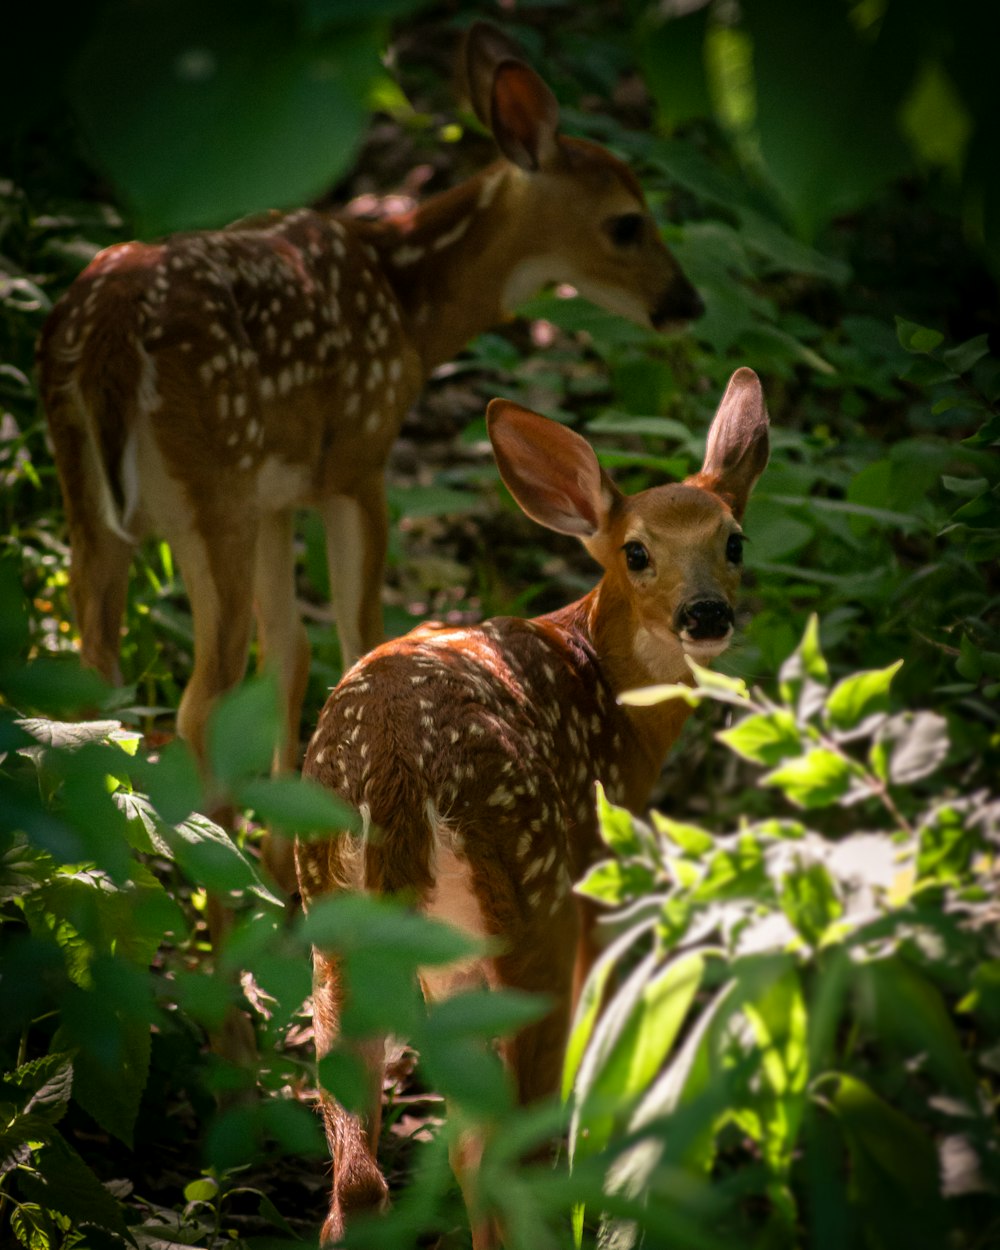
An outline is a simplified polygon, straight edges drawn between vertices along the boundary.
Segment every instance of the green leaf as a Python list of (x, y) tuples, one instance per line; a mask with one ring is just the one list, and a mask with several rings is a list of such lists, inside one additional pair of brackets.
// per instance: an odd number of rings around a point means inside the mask
[(861, 1208), (867, 1229), (878, 1236), (878, 1244), (894, 1247), (921, 1245), (940, 1245), (944, 1242), (938, 1156), (932, 1140), (917, 1123), (877, 1096), (866, 1083), (845, 1074), (827, 1078), (836, 1088), (829, 1101), (843, 1132), (850, 1159), (852, 1176), (851, 1195)]
[(93, 961), (93, 991), (76, 990), (63, 999), (60, 1027), (56, 1035), (59, 1046), (75, 1049), (73, 1097), (101, 1127), (130, 1147), (139, 1105), (147, 1081), (151, 1048), (151, 1026), (156, 1017), (149, 974), (110, 956)]
[(127, 1228), (119, 1205), (90, 1168), (58, 1133), (54, 1133), (40, 1152), (36, 1171), (22, 1169), (18, 1175), (18, 1184), (23, 1196), (49, 1211), (55, 1211), (69, 1218), (75, 1226), (89, 1226), (110, 1231), (130, 1244), (135, 1244)]
[(645, 864), (633, 861), (605, 860), (591, 867), (574, 889), (577, 894), (592, 898), (611, 906), (617, 906), (630, 899), (640, 897), (649, 891), (654, 883), (653, 873)]
[(766, 171), (778, 192), (779, 201), (801, 234), (813, 238), (828, 221), (867, 202), (880, 187), (908, 166), (908, 153), (896, 127), (893, 96), (886, 88), (886, 74), (872, 71), (870, 41), (861, 39), (842, 4), (832, 2), (791, 5), (758, 0), (741, 12), (741, 27), (752, 38), (755, 109), (752, 132)]
[(734, 838), (730, 838), (719, 844), (711, 857), (704, 878), (693, 890), (694, 898), (700, 902), (725, 898), (755, 896), (764, 884), (764, 859), (761, 846), (754, 834), (746, 830)]
[(789, 756), (801, 751), (803, 743), (800, 732), (793, 715), (785, 709), (777, 709), (771, 712), (751, 714), (731, 728), (717, 733), (716, 737), (744, 758), (765, 765), (773, 765)]
[(146, 793), (162, 819), (169, 824), (176, 824), (188, 818), (192, 812), (205, 810), (205, 798), (198, 766), (190, 746), (179, 738), (162, 747), (156, 762), (138, 758), (129, 769), (136, 785)]
[(888, 777), (894, 785), (908, 785), (933, 773), (946, 757), (950, 746), (947, 721), (936, 713), (920, 711), (915, 713), (903, 713), (890, 719), (878, 731), (877, 742), (889, 750)]
[[(95, 26), (71, 81), (72, 100), (94, 153), (132, 206), (144, 235), (219, 224), (244, 214), (309, 202), (347, 171), (368, 116), (366, 93), (381, 76), (382, 28), (377, 18), (310, 32), (296, 21), (298, 9), (229, 3), (206, 5), (185, 1), (116, 8)], [(219, 162), (218, 153), (240, 152), (239, 161)], [(157, 159), (149, 152), (148, 135), (157, 134)]]
[(214, 1178), (203, 1177), (187, 1184), (182, 1191), (186, 1202), (201, 1202), (211, 1204), (215, 1203), (220, 1196), (220, 1185)]
[(563, 1064), (562, 1097), (564, 1101), (569, 1099), (583, 1056), (588, 1046), (604, 1000), (606, 987), (621, 958), (653, 925), (647, 918), (617, 937), (592, 966), (580, 994)]
[(687, 824), (673, 820), (654, 808), (650, 814), (655, 831), (669, 839), (687, 855), (699, 859), (714, 848), (716, 840), (711, 834), (697, 826)]
[(308, 778), (290, 775), (269, 778), (257, 778), (238, 785), (234, 791), (234, 796), (239, 805), (253, 809), (263, 822), (288, 834), (331, 834), (344, 831), (359, 832), (362, 825), (357, 811), (326, 788)]
[(246, 681), (242, 686), (221, 698), (210, 716), (206, 732), (208, 760), (213, 776), (225, 785), (235, 787), (247, 779), (269, 771), (285, 732), (284, 718), (277, 683), (273, 676), (266, 673)]
[(635, 855), (641, 852), (643, 844), (637, 832), (635, 819), (627, 809), (611, 804), (608, 800), (603, 786), (598, 782), (597, 789), (597, 809), (600, 833), (603, 840), (614, 853), (621, 856)]
[(3, 1075), (3, 1100), (16, 1099), (23, 1114), (41, 1118), (55, 1125), (64, 1114), (72, 1094), (73, 1069), (72, 1056), (64, 1052), (54, 1051), (36, 1060), (19, 1065), (15, 1070)]
[(834, 888), (829, 872), (822, 863), (814, 863), (792, 869), (783, 876), (779, 896), (783, 911), (802, 938), (812, 947), (818, 947), (828, 929), (843, 913), (843, 908)]
[(458, 993), (435, 1003), (429, 1008), (424, 1035), (432, 1039), (463, 1037), (472, 1037), (490, 1040), (511, 1035), (546, 1015), (553, 1005), (545, 995), (518, 992), (510, 989), (498, 990), (481, 990), (477, 989)]
[(749, 693), (746, 683), (742, 678), (732, 677), (699, 665), (689, 657), (685, 657), (688, 665), (695, 677), (698, 690), (733, 696), (738, 700), (745, 701), (749, 698)]
[(307, 914), (299, 923), (300, 937), (318, 948), (346, 952), (362, 950), (386, 952), (400, 956), (414, 970), (421, 966), (446, 964), (481, 952), (485, 944), (452, 926), (422, 916), (389, 899), (357, 894), (346, 894), (321, 899), (312, 905)]
[(649, 1086), (675, 1042), (702, 981), (705, 962), (701, 953), (688, 953), (677, 958), (658, 971), (654, 971), (658, 957), (642, 962), (606, 1009), (579, 1069), (572, 1131), (580, 1154), (585, 1142), (587, 1154), (601, 1150), (609, 1139), (618, 1113)]
[(818, 747), (761, 777), (761, 784), (777, 786), (782, 789), (791, 802), (804, 808), (828, 806), (842, 797), (850, 787), (853, 774), (849, 761), (842, 756), (826, 748)]
[(693, 707), (698, 707), (703, 696), (695, 691), (689, 685), (678, 683), (668, 683), (633, 689), (622, 692), (618, 697), (619, 702), (628, 706), (647, 707), (678, 698)]
[(974, 1107), (977, 1097), (977, 1083), (954, 1019), (939, 991), (931, 981), (903, 957), (897, 955), (869, 962), (858, 969), (857, 976), (863, 1002), (869, 1006), (879, 1036), (899, 1048), (904, 1063), (919, 1059), (940, 1085), (953, 1095)]
[(981, 334), (953, 348), (946, 350), (942, 354), (944, 360), (957, 374), (964, 374), (973, 368), (981, 359), (989, 354), (989, 335)]
[(897, 336), (901, 345), (908, 351), (925, 354), (930, 353), (944, 341), (944, 335), (937, 331), (917, 324), (898, 316), (896, 318)]
[(885, 710), (888, 702), (888, 690), (894, 676), (903, 665), (902, 659), (883, 669), (862, 671), (846, 677), (837, 683), (826, 700), (827, 713), (830, 721), (836, 728), (844, 730), (856, 727), (868, 716), (877, 711)]
[(170, 849), (172, 856), (192, 881), (220, 894), (244, 891), (279, 906), (281, 902), (267, 889), (249, 858), (238, 848), (230, 835), (217, 824), (201, 814), (196, 813), (187, 820), (175, 826), (164, 824), (159, 825), (159, 832)]
[(798, 646), (782, 665), (779, 677), (781, 697), (788, 704), (795, 703), (807, 679), (824, 686), (829, 685), (829, 670), (820, 645), (818, 615), (811, 614), (802, 638)]

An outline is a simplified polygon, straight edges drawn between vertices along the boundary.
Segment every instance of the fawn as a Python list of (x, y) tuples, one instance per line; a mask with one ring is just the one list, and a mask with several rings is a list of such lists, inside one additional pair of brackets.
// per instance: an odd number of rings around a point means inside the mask
[(701, 301), (662, 242), (635, 177), (624, 164), (596, 144), (560, 135), (556, 98), (503, 34), (478, 22), (464, 40), (464, 70), (473, 106), (503, 155), (479, 174), (408, 213), (372, 222), (307, 209), (218, 230), (112, 246), (95, 257), (54, 309), (42, 333), (38, 355), (41, 389), (67, 513), (72, 552), (71, 591), (85, 662), (113, 682), (119, 679), (119, 638), (130, 560), (138, 539), (154, 530), (171, 543), (190, 599), (194, 625), (194, 666), (177, 714), (178, 729), (200, 755), (212, 702), (244, 675), (255, 611), (262, 659), (277, 673), (288, 714), (284, 767), (294, 767), (310, 651), (295, 603), (293, 512), (302, 506), (316, 507), (325, 526), (331, 587), (345, 668), (382, 638), (380, 592), (387, 532), (383, 470), (404, 415), (432, 370), (550, 281), (567, 282), (612, 311), (659, 330), (699, 315)]
[[(724, 650), (732, 633), (743, 542), (739, 521), (769, 455), (768, 422), (759, 380), (745, 367), (733, 375), (710, 430), (703, 468), (682, 483), (658, 486), (630, 497), (620, 494), (583, 437), (503, 399), (488, 405), (489, 433), (502, 479), (526, 515), (557, 532), (576, 535), (604, 570), (601, 582), (578, 602), (536, 619), (498, 618), (466, 629), (427, 625), (374, 650), (351, 669), (328, 699), (305, 757), (304, 772), (359, 808), (364, 831), (297, 845), (298, 878), (305, 908), (324, 892), (350, 889), (403, 895), (428, 914), (483, 936), (501, 937), (504, 951), (460, 966), (420, 974), (424, 996), (436, 999), (470, 983), (545, 992), (555, 1005), (549, 1014), (505, 1044), (502, 1054), (524, 1103), (557, 1090), (569, 1017), (594, 954), (593, 915), (571, 887), (600, 851), (593, 783), (601, 781), (613, 801), (639, 812), (690, 709), (679, 699), (644, 709), (621, 705), (616, 696), (632, 687), (691, 680), (687, 657), (704, 664)], [(363, 1122), (323, 1095), (322, 1104), (333, 1160), (333, 1194), (322, 1238), (336, 1241), (349, 1211), (383, 1204), (387, 1189), (374, 1157), (381, 1117), (377, 1097)], [(337, 1037), (340, 986), (333, 952), (314, 950), (314, 1026), (320, 1055)], [(476, 1208), (475, 1171), (482, 1143), (469, 1142), (453, 1163), (472, 1215), (475, 1250), (497, 1245), (501, 1230)], [(381, 1090), (382, 1045), (367, 1047), (373, 1091)]]

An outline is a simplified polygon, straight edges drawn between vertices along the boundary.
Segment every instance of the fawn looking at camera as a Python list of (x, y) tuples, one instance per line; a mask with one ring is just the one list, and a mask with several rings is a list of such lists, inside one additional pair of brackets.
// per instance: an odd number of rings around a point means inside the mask
[[(701, 471), (684, 481), (624, 496), (600, 467), (590, 445), (569, 429), (505, 400), (493, 400), (488, 409), (489, 433), (503, 480), (526, 515), (557, 532), (576, 535), (604, 570), (600, 583), (578, 602), (536, 619), (498, 618), (466, 629), (427, 625), (378, 648), (349, 671), (327, 701), (307, 753), (304, 772), (359, 808), (362, 834), (341, 833), (296, 847), (300, 888), (306, 908), (329, 891), (359, 890), (404, 896), (425, 913), (479, 935), (502, 938), (503, 952), (420, 974), (425, 997), (436, 998), (473, 983), (546, 993), (555, 1007), (504, 1045), (502, 1053), (523, 1103), (556, 1091), (570, 1014), (594, 953), (591, 913), (571, 887), (601, 850), (595, 815), (595, 782), (600, 781), (613, 801), (640, 812), (690, 709), (679, 699), (642, 709), (618, 703), (621, 692), (650, 684), (691, 680), (687, 657), (703, 664), (724, 651), (732, 633), (742, 550), (741, 517), (768, 457), (768, 422), (759, 380), (750, 369), (734, 373), (712, 425)], [(377, 1097), (361, 1120), (326, 1097), (322, 1105), (333, 1158), (333, 1193), (323, 1239), (336, 1241), (351, 1210), (383, 1204), (387, 1189), (374, 1157), (381, 1117)], [(334, 951), (314, 951), (314, 1025), (321, 1055), (336, 1039), (341, 990)], [(475, 1250), (499, 1245), (503, 1232), (476, 1199), (476, 1165), (483, 1143), (467, 1140), (452, 1159), (471, 1213)], [(383, 1045), (377, 1038), (366, 1049), (373, 1093), (381, 1088)]]

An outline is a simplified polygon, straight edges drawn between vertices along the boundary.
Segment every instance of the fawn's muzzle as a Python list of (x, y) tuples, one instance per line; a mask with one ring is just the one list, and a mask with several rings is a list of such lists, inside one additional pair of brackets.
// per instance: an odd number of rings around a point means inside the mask
[(719, 599), (701, 599), (682, 605), (678, 610), (675, 617), (675, 628), (682, 637), (693, 640), (712, 640), (725, 637), (732, 629), (734, 622), (733, 608), (726, 601)]
[(674, 282), (670, 290), (661, 300), (650, 316), (654, 328), (658, 329), (675, 322), (696, 320), (704, 314), (705, 306), (698, 292), (684, 278)]

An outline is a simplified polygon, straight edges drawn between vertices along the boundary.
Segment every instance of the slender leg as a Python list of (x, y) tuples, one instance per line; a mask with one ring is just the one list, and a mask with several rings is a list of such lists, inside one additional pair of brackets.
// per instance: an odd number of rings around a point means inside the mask
[(383, 629), (380, 597), (388, 532), (384, 480), (380, 472), (367, 477), (354, 494), (334, 496), (325, 502), (320, 510), (326, 533), (331, 590), (345, 670), (382, 639)]
[[(285, 740), (274, 761), (275, 771), (295, 770), (298, 758), (300, 714), (308, 678), (309, 662), (309, 643), (296, 607), (294, 555), (294, 513), (287, 510), (262, 517), (258, 531), (254, 577), (255, 606), (263, 666), (276, 673), (286, 713)], [(263, 844), (263, 858), (268, 869), (287, 896), (295, 895), (296, 886), (293, 842), (288, 838), (269, 834)]]
[[(329, 1213), (322, 1230), (321, 1244), (331, 1244), (342, 1236), (345, 1220), (354, 1212), (384, 1208), (389, 1190), (375, 1159), (381, 1120), (381, 1094), (385, 1056), (384, 1039), (372, 1039), (358, 1049), (368, 1074), (367, 1109), (362, 1118), (347, 1111), (323, 1090), (320, 1095), (322, 1113), (333, 1162), (333, 1183)], [(342, 992), (335, 959), (319, 951), (313, 951), (313, 996), (314, 1028), (318, 1058), (329, 1052), (338, 1035)]]
[[(220, 515), (207, 530), (211, 536), (211, 547), (197, 528), (175, 528), (168, 536), (180, 568), (191, 604), (194, 624), (194, 671), (182, 697), (177, 717), (178, 733), (190, 743), (201, 761), (206, 759), (205, 726), (216, 700), (241, 680), (246, 668), (252, 620), (252, 586), (254, 526), (248, 519), (233, 529)], [(249, 1064), (257, 1051), (252, 1026), (242, 1011), (231, 1010), (212, 1049), (238, 1064)], [(225, 945), (231, 914), (219, 897), (209, 893), (206, 915), (213, 948), (218, 956)], [(226, 821), (226, 813), (215, 812), (216, 819)]]

